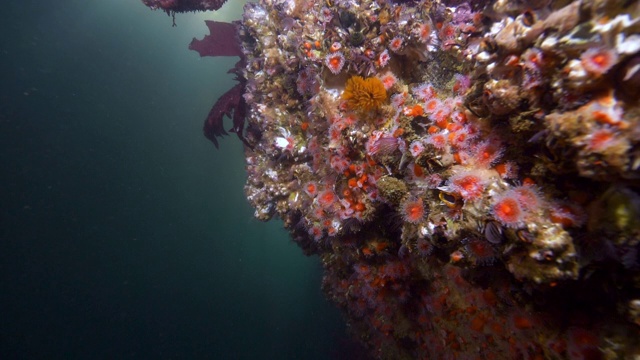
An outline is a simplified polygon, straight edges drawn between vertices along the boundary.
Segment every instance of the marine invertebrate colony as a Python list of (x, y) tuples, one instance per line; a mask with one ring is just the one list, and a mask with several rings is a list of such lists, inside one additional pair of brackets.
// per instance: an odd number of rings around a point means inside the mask
[(247, 4), (238, 31), (244, 61), (238, 71), (246, 101), (234, 127), (241, 132), (245, 120), (251, 136), (246, 136), (247, 197), (260, 221), (279, 216), (305, 254), (318, 254), (324, 265), (323, 290), (343, 310), (356, 335), (376, 358), (537, 358), (629, 358), (640, 356), (640, 125), (640, 6), (635, 2), (601, 0), (516, 2), (502, 1), (314, 1), (262, 0)]
[(179, 13), (201, 11), (219, 10), (227, 0), (142, 0), (145, 5), (154, 10), (158, 9), (162, 10), (173, 19), (173, 26), (176, 26), (175, 19), (175, 14)]
[(375, 77), (363, 79), (361, 76), (354, 76), (347, 81), (344, 91), (342, 94), (342, 99), (346, 101), (348, 107), (353, 110), (364, 112), (368, 112), (378, 110), (386, 99), (387, 97), (385, 86), (381, 80)]
[(153, 9), (161, 9), (168, 13), (195, 11), (203, 11), (216, 10), (220, 9), (227, 0), (143, 0), (143, 3), (147, 6)]

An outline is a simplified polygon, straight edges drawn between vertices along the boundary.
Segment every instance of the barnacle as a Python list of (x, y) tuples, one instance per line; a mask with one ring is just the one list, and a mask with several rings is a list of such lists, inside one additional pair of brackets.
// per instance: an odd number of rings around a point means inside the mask
[(364, 78), (360, 76), (354, 76), (347, 80), (345, 89), (342, 95), (342, 99), (346, 101), (348, 106), (351, 110), (355, 110), (364, 112), (368, 112), (378, 110), (387, 99), (387, 95), (385, 87), (381, 80), (375, 77), (368, 78)]
[(350, 30), (349, 33), (349, 42), (352, 46), (356, 47), (360, 46), (364, 43), (365, 39), (365, 37), (362, 31)]
[(341, 11), (339, 14), (339, 19), (341, 26), (345, 29), (347, 29), (357, 22), (357, 20), (356, 15), (351, 12), (347, 11)]

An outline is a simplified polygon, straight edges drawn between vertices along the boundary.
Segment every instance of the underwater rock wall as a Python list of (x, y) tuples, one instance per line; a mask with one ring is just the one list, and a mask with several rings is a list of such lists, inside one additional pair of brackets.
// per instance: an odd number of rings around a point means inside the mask
[[(235, 25), (209, 22), (211, 35), (191, 45), (203, 55), (235, 55), (237, 49), (226, 34), (235, 26), (242, 53), (233, 71), (239, 81), (212, 109), (205, 124), (205, 135), (218, 147), (216, 138), (227, 134), (222, 124), (225, 116), (233, 118), (233, 130), (244, 143), (248, 178), (244, 189), (258, 219), (265, 221), (278, 216), (307, 255), (319, 255), (324, 267), (323, 291), (342, 309), (354, 335), (379, 359), (627, 359), (640, 357), (640, 2), (597, 0), (521, 1), (262, 0), (246, 4), (243, 19)], [(176, 14), (166, 6), (189, 2), (145, 0), (146, 5)]]
[(377, 358), (582, 359), (640, 357), (640, 281), (638, 250), (640, 225), (639, 166), (640, 8), (637, 2), (603, 1), (436, 1), (264, 0), (246, 5), (240, 31), (246, 62), (247, 141), (246, 154), (248, 179), (245, 190), (259, 220), (279, 217), (306, 253), (319, 255), (325, 268), (324, 290), (344, 311), (354, 333)]

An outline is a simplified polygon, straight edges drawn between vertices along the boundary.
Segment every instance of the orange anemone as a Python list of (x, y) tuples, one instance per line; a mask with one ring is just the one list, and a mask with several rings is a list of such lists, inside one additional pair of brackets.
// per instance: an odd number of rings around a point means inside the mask
[(366, 79), (359, 76), (354, 76), (347, 80), (345, 89), (342, 95), (342, 99), (346, 101), (349, 109), (364, 112), (374, 111), (379, 109), (387, 98), (387, 94), (384, 85), (380, 79), (374, 77), (366, 78)]

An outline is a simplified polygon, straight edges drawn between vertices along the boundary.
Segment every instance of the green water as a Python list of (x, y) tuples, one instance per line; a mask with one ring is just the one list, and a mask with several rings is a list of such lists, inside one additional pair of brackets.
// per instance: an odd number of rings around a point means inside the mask
[[(191, 38), (205, 35), (204, 15), (178, 15), (176, 28), (171, 28), (171, 19), (160, 12), (151, 12), (137, 0), (83, 1), (69, 0), (54, 2), (27, 0), (3, 6), (0, 21), (0, 147), (0, 309), (0, 357), (4, 359), (105, 358), (336, 359), (343, 346), (344, 326), (338, 312), (325, 301), (319, 289), (321, 277), (319, 260), (304, 257), (277, 222), (265, 224), (252, 220), (252, 211), (243, 196), (244, 173), (241, 143), (230, 137), (222, 141), (219, 152), (202, 136), (202, 123), (213, 101), (234, 83), (226, 71), (237, 59), (203, 58), (186, 48)], [(241, 6), (237, 2), (215, 17), (220, 20), (239, 17)]]

